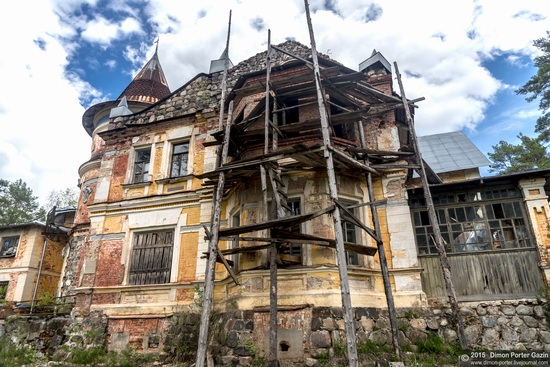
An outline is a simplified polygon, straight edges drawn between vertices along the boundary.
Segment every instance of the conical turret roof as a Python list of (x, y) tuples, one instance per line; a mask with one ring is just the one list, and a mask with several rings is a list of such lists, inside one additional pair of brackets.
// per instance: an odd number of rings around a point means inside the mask
[(157, 54), (157, 49), (152, 57), (134, 78), (130, 84), (126, 88), (116, 100), (121, 100), (124, 96), (129, 101), (135, 102), (150, 103), (152, 104), (157, 102), (171, 93), (169, 88)]

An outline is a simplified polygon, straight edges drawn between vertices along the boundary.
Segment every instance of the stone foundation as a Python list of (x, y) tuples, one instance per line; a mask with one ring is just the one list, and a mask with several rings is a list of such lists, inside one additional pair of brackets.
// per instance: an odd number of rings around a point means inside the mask
[[(72, 347), (105, 346), (112, 350), (122, 350), (130, 348), (143, 353), (153, 352), (164, 356), (169, 360), (195, 360), (200, 314), (191, 312), (178, 314), (159, 321), (162, 327), (155, 328), (155, 336), (149, 329), (138, 327), (143, 324), (143, 319), (133, 318), (125, 320), (124, 332), (128, 334), (126, 338), (117, 338), (109, 333), (113, 330), (112, 322), (99, 312), (80, 319), (63, 318), (11, 317), (6, 324), (5, 332), (13, 341), (33, 345), (36, 349), (50, 354), (61, 345)], [(515, 300), (478, 303), (462, 303), (460, 313), (464, 321), (468, 347), (472, 349), (503, 350), (550, 350), (550, 331), (547, 319), (547, 304), (533, 300)], [(294, 308), (288, 307), (278, 311), (278, 356), (282, 366), (302, 365), (306, 362), (312, 364), (316, 357), (333, 353), (335, 349), (345, 346), (345, 332), (342, 309), (338, 307), (313, 307), (302, 305)], [(247, 365), (268, 355), (269, 339), (269, 313), (267, 309), (243, 311), (238, 310), (213, 315), (210, 324), (210, 344), (208, 355), (216, 366)], [(400, 345), (415, 345), (433, 333), (450, 342), (457, 342), (457, 333), (452, 321), (450, 308), (446, 306), (437, 307), (397, 309)], [(354, 320), (358, 344), (369, 342), (380, 345), (391, 345), (391, 336), (388, 312), (384, 309), (358, 307), (354, 309)], [(154, 347), (144, 347), (153, 335)]]

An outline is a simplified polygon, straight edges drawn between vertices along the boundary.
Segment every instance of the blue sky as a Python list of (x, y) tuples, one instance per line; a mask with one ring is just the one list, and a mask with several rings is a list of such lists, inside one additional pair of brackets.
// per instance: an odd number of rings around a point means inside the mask
[[(91, 139), (81, 126), (82, 113), (93, 103), (116, 98), (153, 53), (156, 39), (160, 37), (158, 53), (171, 89), (175, 90), (199, 73), (208, 71), (210, 60), (218, 58), (225, 46), (229, 9), (233, 11), (230, 56), (234, 64), (265, 50), (268, 28), (275, 45), (291, 38), (309, 46), (309, 39), (303, 0), (225, 0), (182, 1), (164, 0), (57, 0), (43, 1), (21, 0), (2, 4), (0, 15), (0, 37), (5, 53), (0, 62), (0, 177), (9, 180), (24, 179), (43, 202), (50, 190), (76, 187), (79, 166), (90, 158)], [(545, 1), (462, 0), (458, 1), (420, 0), (414, 2), (398, 0), (317, 0), (309, 2), (318, 50), (354, 69), (376, 49), (384, 54), (390, 63), (398, 62), (408, 98), (425, 97), (416, 113), (417, 134), (422, 135), (461, 130), (486, 154), (501, 140), (514, 143), (519, 132), (532, 136), (536, 119), (540, 114), (535, 103), (528, 103), (514, 92), (535, 73), (532, 62), (538, 51), (532, 47), (532, 40), (545, 36), (549, 26), (550, 8)]]

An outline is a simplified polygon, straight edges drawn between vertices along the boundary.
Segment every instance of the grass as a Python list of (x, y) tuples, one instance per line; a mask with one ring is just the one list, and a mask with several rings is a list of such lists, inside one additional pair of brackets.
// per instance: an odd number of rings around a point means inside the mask
[[(423, 367), (434, 367), (444, 365), (457, 365), (459, 355), (463, 352), (457, 344), (448, 342), (435, 333), (430, 332), (425, 339), (413, 344), (400, 345), (404, 356), (404, 362), (406, 366)], [(380, 362), (398, 361), (392, 344), (377, 344), (370, 340), (357, 343), (357, 353), (360, 366), (375, 366)], [(335, 345), (331, 354), (327, 349), (327, 351), (315, 357), (322, 367), (346, 366), (347, 358), (346, 360), (347, 352), (345, 345)]]
[(37, 352), (31, 349), (31, 347), (24, 345), (19, 346), (14, 344), (6, 337), (2, 337), (0, 340), (0, 361), (2, 361), (2, 367), (19, 367), (25, 365), (34, 365), (40, 358)]

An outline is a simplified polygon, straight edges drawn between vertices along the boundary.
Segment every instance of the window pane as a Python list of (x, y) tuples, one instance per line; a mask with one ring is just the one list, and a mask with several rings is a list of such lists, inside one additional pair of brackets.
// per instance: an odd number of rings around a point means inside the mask
[(149, 180), (149, 171), (150, 153), (150, 149), (145, 149), (141, 150), (137, 150), (135, 154), (134, 166), (133, 173), (133, 183), (137, 183), (144, 182)]
[(184, 143), (182, 144), (178, 144), (173, 146), (172, 158), (170, 174), (170, 177), (179, 177), (187, 175), (188, 157), (189, 143)]

